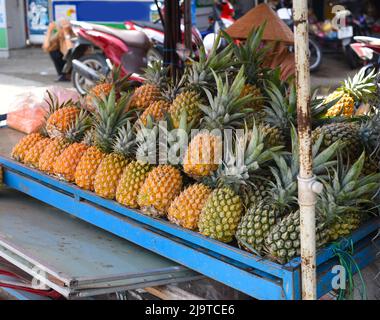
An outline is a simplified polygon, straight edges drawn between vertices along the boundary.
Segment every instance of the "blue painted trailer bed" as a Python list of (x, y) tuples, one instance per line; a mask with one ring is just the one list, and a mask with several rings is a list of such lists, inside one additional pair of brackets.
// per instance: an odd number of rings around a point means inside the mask
[[(30, 168), (8, 158), (5, 154), (1, 154), (0, 144), (0, 164), (3, 168), (4, 174), (4, 182), (8, 187), (18, 190), (96, 226), (165, 257), (258, 299), (272, 299), (289, 300), (301, 298), (300, 269), (300, 261), (298, 257), (284, 266), (245, 251), (231, 245), (222, 243), (206, 237), (198, 233), (181, 228), (163, 219), (158, 219), (147, 216), (138, 210), (132, 210), (121, 205), (114, 201), (104, 199), (91, 192), (84, 191), (73, 184), (69, 184)], [(373, 237), (380, 225), (380, 220), (374, 217), (353, 234), (351, 238), (354, 244), (356, 261), (361, 269), (374, 261), (376, 254), (376, 248), (373, 241)], [(331, 272), (332, 267), (338, 264), (331, 247), (326, 247), (318, 252), (317, 264), (318, 278), (318, 298), (331, 291), (331, 278), (336, 275)], [(9, 129), (0, 129), (0, 138), (3, 132), (10, 136)]]

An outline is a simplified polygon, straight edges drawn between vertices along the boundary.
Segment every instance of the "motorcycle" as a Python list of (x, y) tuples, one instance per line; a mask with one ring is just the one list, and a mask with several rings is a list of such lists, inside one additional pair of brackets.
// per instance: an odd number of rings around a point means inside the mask
[(351, 44), (351, 47), (358, 57), (362, 60), (365, 65), (365, 73), (368, 74), (373, 70), (378, 74), (380, 70), (380, 40), (379, 38), (364, 36), (355, 36), (354, 39), (356, 42)]
[[(317, 70), (320, 66), (322, 62), (322, 51), (318, 43), (311, 37), (309, 39), (309, 55), (310, 71), (313, 72)], [(277, 10), (277, 13), (278, 17), (282, 20), (293, 30), (293, 22), (292, 13), (291, 9), (287, 8), (281, 8)]]
[(71, 72), (73, 85), (79, 93), (83, 95), (87, 93), (101, 77), (106, 77), (112, 69), (114, 65), (117, 66), (121, 65), (121, 71), (123, 75), (132, 74), (131, 79), (133, 81), (141, 82), (143, 80), (139, 75), (147, 65), (151, 48), (151, 44), (148, 37), (142, 32), (137, 31), (123, 30), (96, 24), (81, 22), (72, 22), (73, 31), (76, 37), (73, 47), (65, 58), (66, 59), (65, 72)]

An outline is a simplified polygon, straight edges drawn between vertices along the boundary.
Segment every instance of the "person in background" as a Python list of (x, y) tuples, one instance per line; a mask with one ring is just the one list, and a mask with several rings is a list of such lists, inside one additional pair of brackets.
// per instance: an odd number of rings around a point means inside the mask
[(63, 68), (65, 64), (64, 58), (67, 53), (73, 46), (71, 39), (73, 36), (73, 32), (69, 21), (63, 19), (58, 23), (52, 22), (49, 24), (42, 48), (45, 52), (49, 53), (52, 60), (56, 69), (58, 76), (57, 82), (65, 81), (69, 81), (69, 75), (63, 73)]

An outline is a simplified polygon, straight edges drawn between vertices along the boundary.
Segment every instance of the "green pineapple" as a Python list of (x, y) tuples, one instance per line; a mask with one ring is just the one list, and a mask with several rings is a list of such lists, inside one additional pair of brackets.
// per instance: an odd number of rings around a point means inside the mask
[[(299, 170), (299, 153), (298, 138), (294, 128), (292, 130), (292, 155), (274, 156), (276, 166), (271, 167), (271, 171), (275, 181), (268, 181), (265, 190), (265, 198), (258, 197), (255, 201), (248, 204), (248, 210), (242, 219), (239, 225), (236, 236), (240, 245), (249, 251), (260, 254), (264, 254), (264, 242), (269, 233), (279, 220), (279, 219), (287, 214), (292, 213), (296, 206), (297, 200), (297, 177)], [(320, 146), (322, 138), (313, 146), (313, 168), (315, 174), (320, 175), (325, 174), (327, 169), (337, 162), (330, 160), (335, 156), (337, 151), (340, 147), (340, 143), (337, 142), (326, 150), (320, 152)]]
[[(216, 184), (216, 188), (211, 194), (201, 212), (198, 224), (199, 231), (203, 234), (223, 242), (231, 242), (235, 234), (240, 220), (243, 214), (243, 201), (241, 196), (244, 188), (249, 182), (250, 176), (262, 166), (265, 166), (273, 157), (277, 153), (283, 148), (281, 147), (274, 147), (270, 149), (264, 149), (263, 137), (259, 130), (254, 126), (251, 134), (246, 133), (243, 137), (236, 137), (236, 154), (230, 150), (226, 162), (222, 164), (210, 180)], [(243, 149), (244, 155), (243, 163), (240, 163), (236, 157)], [(208, 179), (204, 179), (204, 183), (211, 181)]]
[[(360, 178), (362, 168), (365, 156), (364, 152), (357, 162), (350, 169), (335, 170), (333, 176), (324, 180), (324, 190), (318, 197), (318, 201), (316, 207), (316, 237), (317, 247), (321, 247), (328, 242), (343, 236), (348, 236), (351, 232), (359, 227), (361, 219), (360, 213), (363, 209), (363, 205), (371, 204), (371, 198), (380, 186), (380, 174), (374, 174)], [(283, 264), (289, 261), (300, 254), (300, 234), (299, 211), (297, 210), (284, 217), (270, 232), (265, 240), (265, 248), (270, 257)]]

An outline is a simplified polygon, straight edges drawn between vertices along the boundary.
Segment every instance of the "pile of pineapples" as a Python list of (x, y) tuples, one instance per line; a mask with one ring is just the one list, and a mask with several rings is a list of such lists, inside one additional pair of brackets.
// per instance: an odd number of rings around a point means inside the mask
[[(284, 264), (300, 254), (300, 231), (297, 198), (297, 176), (299, 169), (299, 149), (296, 125), (296, 90), (292, 80), (281, 82), (279, 70), (269, 70), (263, 63), (265, 56), (271, 48), (262, 45), (263, 26), (252, 32), (244, 44), (236, 44), (226, 36), (229, 45), (221, 50), (216, 47), (207, 55), (201, 47), (199, 60), (187, 62), (183, 76), (174, 81), (168, 75), (168, 70), (157, 63), (145, 71), (146, 82), (136, 89), (129, 85), (128, 77), (120, 79), (117, 74), (92, 89), (82, 103), (76, 104), (69, 102), (61, 105), (54, 96), (50, 98), (50, 110), (42, 132), (25, 136), (13, 149), (12, 157), (26, 165), (37, 169), (131, 208), (140, 209), (142, 213), (161, 219), (167, 219), (174, 224), (226, 243), (231, 243), (256, 254), (265, 256)], [(380, 117), (374, 106), (360, 116), (355, 116), (355, 103), (373, 103), (376, 99), (375, 73), (367, 75), (360, 71), (353, 79), (349, 79), (326, 100), (313, 98), (311, 105), (314, 173), (324, 185), (324, 191), (317, 198), (317, 243), (319, 247), (338, 238), (348, 236), (376, 211), (380, 181), (379, 153)], [(158, 139), (163, 132), (168, 139)], [(169, 150), (163, 157), (162, 150)]]

